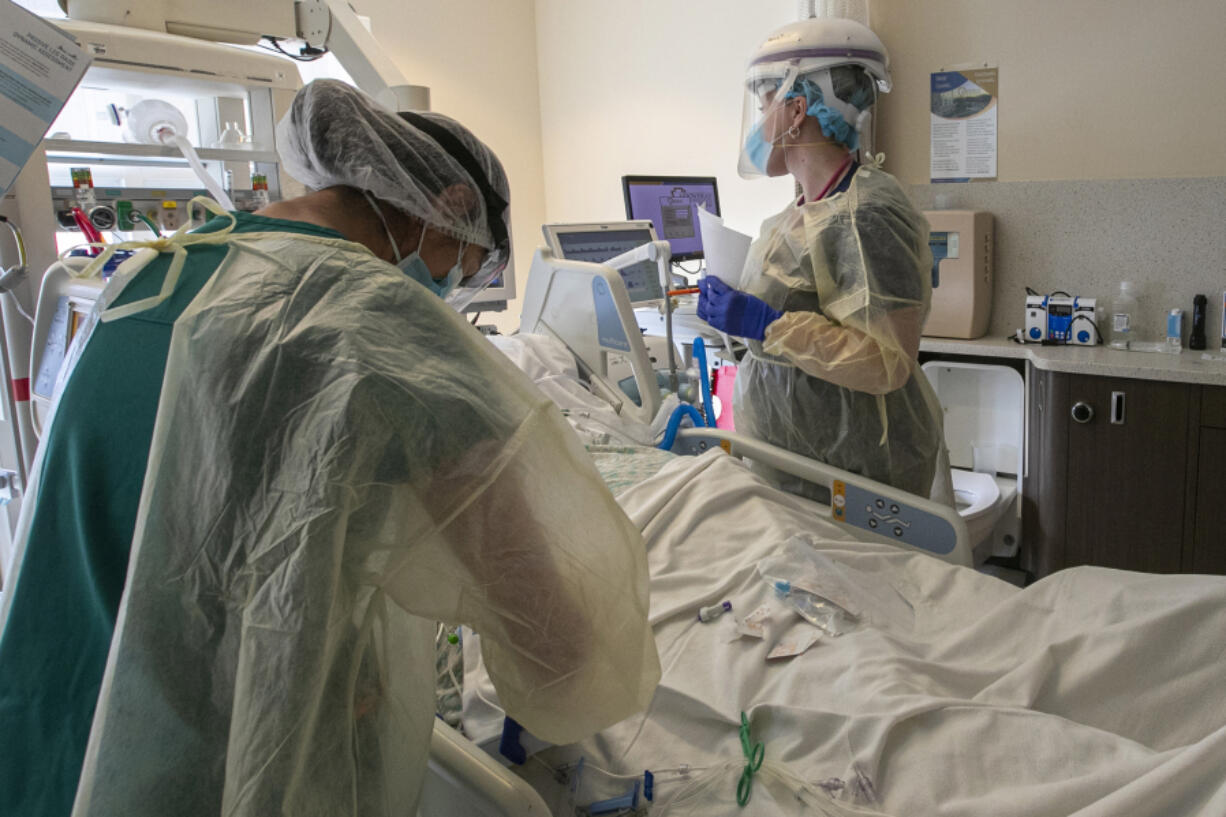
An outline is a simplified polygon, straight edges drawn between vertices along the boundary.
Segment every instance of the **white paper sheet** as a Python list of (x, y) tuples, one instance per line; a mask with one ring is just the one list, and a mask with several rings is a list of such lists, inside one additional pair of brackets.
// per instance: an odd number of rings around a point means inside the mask
[(748, 236), (724, 225), (722, 218), (700, 208), (699, 217), (707, 274), (717, 277), (726, 284), (735, 288), (740, 288), (742, 273), (752, 239)]

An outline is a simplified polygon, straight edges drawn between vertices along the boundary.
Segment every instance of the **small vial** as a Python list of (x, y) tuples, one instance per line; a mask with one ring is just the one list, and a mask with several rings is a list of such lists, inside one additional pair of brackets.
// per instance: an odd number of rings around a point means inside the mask
[(720, 604), (701, 608), (697, 617), (700, 622), (706, 623), (717, 618), (726, 612), (731, 611), (732, 607), (730, 601), (725, 601)]
[(267, 176), (262, 174), (254, 174), (252, 178), (253, 201), (255, 205), (255, 209), (262, 209), (270, 204), (270, 196), (267, 179)]

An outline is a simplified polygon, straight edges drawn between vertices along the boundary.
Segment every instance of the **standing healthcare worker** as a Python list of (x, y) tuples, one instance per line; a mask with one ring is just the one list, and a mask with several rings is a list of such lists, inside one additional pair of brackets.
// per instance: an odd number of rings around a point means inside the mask
[(746, 178), (792, 174), (804, 195), (763, 223), (760, 237), (752, 244), (739, 286), (710, 277), (700, 282), (699, 316), (718, 329), (747, 340), (749, 350), (737, 373), (734, 401), (737, 429), (788, 450), (911, 492), (953, 504), (939, 404), (917, 361), (920, 336), (931, 300), (929, 226), (895, 179), (879, 169), (880, 158), (870, 155), (863, 166), (855, 160), (877, 92), (890, 89), (888, 54), (872, 30), (852, 20), (828, 18), (791, 23), (770, 35), (749, 64), (739, 173)]
[(647, 619), (647, 574), (642, 543), (556, 408), (448, 305), (468, 300), (510, 261), (508, 180), (492, 152), (456, 122), (437, 114), (395, 116), (344, 84), (319, 80), (300, 90), (276, 134), (285, 169), (314, 191), (254, 214), (221, 212), (203, 228), (151, 243), (115, 274), (80, 342), (40, 451), (0, 647), (0, 813), (25, 817), (258, 817), (269, 815), (412, 815), (421, 788), (434, 716), (434, 621), (464, 623), (481, 632), (484, 657), (508, 713), (545, 741), (572, 742), (645, 707), (660, 673)]

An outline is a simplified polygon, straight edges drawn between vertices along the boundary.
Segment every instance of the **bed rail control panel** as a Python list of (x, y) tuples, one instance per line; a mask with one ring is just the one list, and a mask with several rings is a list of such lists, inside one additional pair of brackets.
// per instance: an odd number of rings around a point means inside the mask
[(891, 498), (842, 480), (834, 480), (831, 487), (832, 497), (832, 518), (866, 531), (897, 540), (940, 556), (950, 554), (957, 546), (957, 533), (954, 527), (946, 518), (921, 509), (895, 497)]
[(707, 428), (680, 429), (672, 449), (675, 453), (698, 455), (718, 446), (734, 456), (759, 461), (814, 484), (826, 487), (830, 493), (830, 515), (833, 520), (853, 527), (875, 538), (916, 548), (948, 562), (968, 566), (972, 564), (971, 550), (965, 523), (954, 509), (933, 501), (824, 464), (734, 432)]

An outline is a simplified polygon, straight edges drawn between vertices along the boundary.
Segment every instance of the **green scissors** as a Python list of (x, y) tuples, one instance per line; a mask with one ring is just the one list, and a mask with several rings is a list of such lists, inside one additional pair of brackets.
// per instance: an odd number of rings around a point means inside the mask
[(743, 710), (741, 716), (740, 737), (743, 753), (747, 761), (737, 786), (737, 802), (740, 807), (744, 807), (748, 802), (751, 796), (753, 775), (760, 769), (764, 759), (764, 744), (760, 741), (751, 745), (749, 722)]

